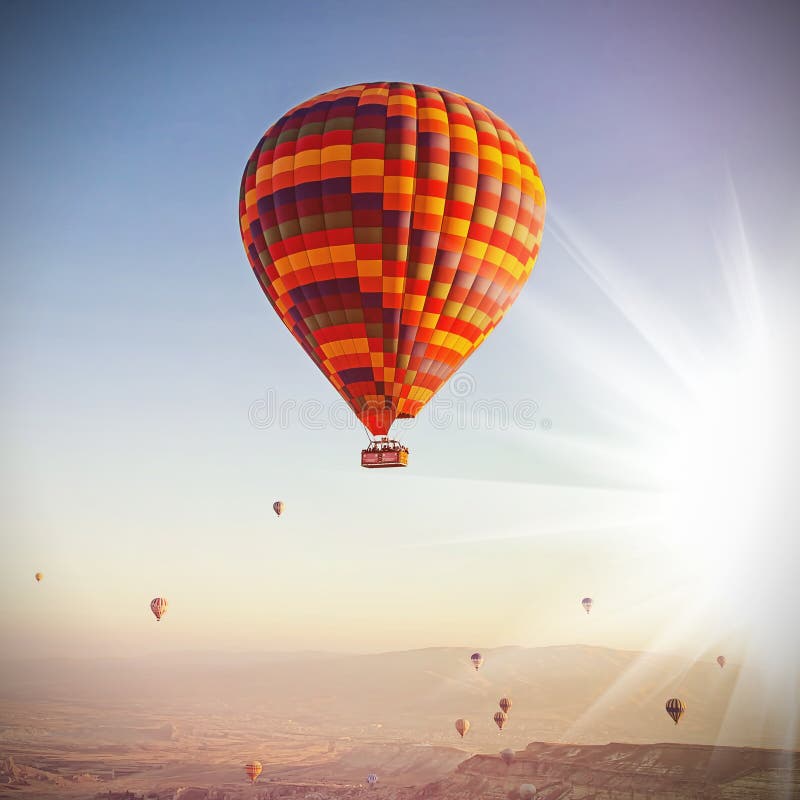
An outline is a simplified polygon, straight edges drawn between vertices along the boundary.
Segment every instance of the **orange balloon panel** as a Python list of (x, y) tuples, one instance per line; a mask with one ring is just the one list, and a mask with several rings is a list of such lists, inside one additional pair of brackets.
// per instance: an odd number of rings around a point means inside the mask
[(270, 303), (304, 349), (373, 434), (385, 435), (395, 418), (413, 417), (497, 325), (524, 285), (537, 258), (543, 227), (546, 196), (535, 163), (515, 132), (487, 108), (462, 96), (426, 86), (402, 83), (368, 83), (337, 89), (318, 96), (289, 111), (267, 131), (250, 157), (242, 180), (240, 198), (241, 235), (252, 267)]

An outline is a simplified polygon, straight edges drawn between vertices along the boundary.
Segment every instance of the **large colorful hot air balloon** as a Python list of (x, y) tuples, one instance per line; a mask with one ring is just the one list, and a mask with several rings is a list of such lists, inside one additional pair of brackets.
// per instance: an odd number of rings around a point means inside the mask
[(503, 712), (508, 713), (512, 705), (511, 699), (507, 697), (502, 697), (499, 702), (499, 706)]
[(580, 601), (587, 614), (589, 614), (591, 610), (593, 605), (593, 601), (591, 597), (585, 597)]
[(460, 736), (463, 738), (468, 731), (470, 727), (470, 723), (467, 719), (460, 718), (455, 721), (455, 727)]
[(158, 597), (151, 600), (150, 607), (158, 622), (161, 618), (166, 613), (168, 606), (168, 602), (166, 598)]
[(255, 760), (250, 762), (245, 765), (245, 771), (247, 775), (250, 779), (251, 783), (255, 783), (262, 771), (262, 764), (258, 761)]
[[(395, 418), (413, 418), (498, 324), (529, 277), (539, 251), (545, 212), (545, 193), (535, 162), (517, 134), (489, 109), (458, 94), (417, 84), (380, 82), (353, 85), (323, 93), (291, 109), (266, 131), (249, 159), (242, 178), (239, 211), (241, 235), (251, 265), (262, 288), (284, 324), (374, 437), (386, 437)], [(369, 447), (363, 466), (404, 466), (408, 452), (385, 438)]]
[(499, 711), (495, 713), (493, 718), (495, 723), (502, 732), (502, 730), (504, 725), (508, 718), (507, 714), (503, 711)]
[(483, 658), (480, 652), (474, 652), (470, 657), (471, 662), (477, 672), (483, 663)]
[(39, 582), (41, 581), (43, 577), (43, 573), (39, 572), (36, 572), (34, 577), (37, 582)]
[(719, 655), (716, 659), (716, 661), (720, 667), (720, 668), (724, 668), (726, 664), (726, 659), (724, 655)]
[(515, 757), (515, 753), (513, 749), (509, 748), (504, 748), (500, 753), (501, 758), (507, 766), (511, 764)]
[(665, 707), (667, 712), (677, 725), (681, 717), (685, 711), (686, 707), (683, 701), (677, 698), (671, 698), (666, 701)]
[(367, 782), (371, 788), (373, 786), (378, 782), (378, 776), (374, 773), (370, 773), (367, 777)]
[(276, 515), (280, 517), (283, 512), (285, 505), (283, 501), (275, 501), (273, 504), (273, 509)]

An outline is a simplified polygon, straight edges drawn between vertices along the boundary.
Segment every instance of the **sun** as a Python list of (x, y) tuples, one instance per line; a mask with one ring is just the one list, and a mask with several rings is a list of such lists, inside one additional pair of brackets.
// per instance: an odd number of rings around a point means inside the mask
[(770, 457), (772, 442), (753, 418), (753, 410), (759, 408), (764, 394), (773, 391), (763, 342), (751, 341), (745, 351), (735, 353), (728, 364), (715, 363), (693, 386), (693, 393), (677, 416), (674, 438), (665, 442), (663, 450), (651, 455), (662, 466), (665, 530), (677, 546), (685, 549), (688, 567), (716, 585), (730, 584), (742, 570), (763, 528), (765, 485), (769, 480), (773, 461)]

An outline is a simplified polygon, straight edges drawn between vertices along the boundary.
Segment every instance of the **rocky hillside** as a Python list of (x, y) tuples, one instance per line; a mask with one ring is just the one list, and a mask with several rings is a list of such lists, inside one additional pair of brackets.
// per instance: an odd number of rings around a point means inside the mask
[(142, 795), (167, 800), (314, 800), (703, 800), (800, 800), (800, 754), (796, 752), (670, 744), (639, 745), (615, 744), (592, 746), (534, 743), (516, 753), (512, 763), (507, 764), (497, 755), (476, 755), (463, 762), (446, 778), (420, 786), (380, 785), (370, 790), (362, 782), (357, 784), (318, 780), (270, 781), (251, 787), (229, 785), (206, 788), (197, 787)]
[(516, 798), (522, 784), (535, 784), (539, 800), (589, 800), (593, 798), (597, 800), (677, 800), (701, 798), (732, 800), (787, 800), (800, 797), (800, 754), (782, 751), (672, 744), (634, 745), (629, 744), (585, 745), (580, 746), (556, 744), (532, 743), (524, 751), (516, 752), (514, 761), (508, 766), (498, 756), (478, 755), (463, 762), (451, 777), (421, 789), (415, 798), (497, 797)]

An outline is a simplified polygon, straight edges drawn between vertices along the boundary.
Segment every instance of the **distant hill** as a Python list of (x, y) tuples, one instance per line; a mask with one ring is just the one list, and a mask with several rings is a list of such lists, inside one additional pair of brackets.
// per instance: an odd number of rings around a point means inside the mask
[[(786, 741), (794, 710), (788, 706), (765, 718), (762, 697), (767, 688), (742, 683), (735, 663), (722, 670), (713, 662), (691, 662), (678, 657), (583, 646), (534, 648), (508, 647), (484, 650), (485, 662), (479, 673), (469, 663), (470, 648), (434, 648), (383, 654), (346, 655), (316, 653), (246, 654), (188, 654), (153, 658), (0, 662), (0, 702), (62, 700), (101, 705), (130, 703), (167, 709), (263, 715), (281, 730), (331, 737), (343, 736), (457, 746), (473, 751), (499, 749), (501, 745), (521, 748), (534, 739), (585, 743), (673, 741), (798, 749), (798, 739)], [(514, 701), (506, 728), (500, 736), (492, 721), (499, 697), (508, 695)], [(683, 698), (688, 710), (677, 728), (664, 712), (664, 701), (673, 695)], [(473, 725), (464, 741), (456, 735), (452, 722), (459, 717), (467, 717)]]

